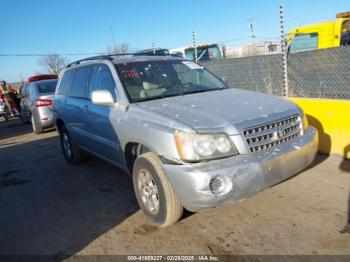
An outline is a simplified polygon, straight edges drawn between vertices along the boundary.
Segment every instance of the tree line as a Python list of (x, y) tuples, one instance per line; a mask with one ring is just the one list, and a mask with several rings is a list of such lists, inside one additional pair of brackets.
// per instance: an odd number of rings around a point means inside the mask
[[(40, 67), (41, 71), (40, 73), (57, 74), (61, 73), (60, 72), (70, 61), (67, 57), (60, 55), (56, 53), (51, 53), (53, 54), (49, 54), (46, 56), (42, 56), (37, 62), (38, 66)], [(122, 43), (122, 44), (107, 48), (106, 54), (121, 54), (128, 53), (130, 46), (126, 43)]]

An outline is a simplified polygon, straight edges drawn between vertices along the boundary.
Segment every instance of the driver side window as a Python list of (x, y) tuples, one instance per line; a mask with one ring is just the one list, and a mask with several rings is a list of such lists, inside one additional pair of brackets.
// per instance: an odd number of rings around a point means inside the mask
[(91, 93), (95, 90), (106, 90), (110, 91), (114, 99), (116, 100), (115, 83), (109, 68), (105, 65), (103, 64), (99, 64), (101, 65), (97, 65), (93, 66), (93, 67), (89, 83), (89, 91), (88, 98), (91, 99)]

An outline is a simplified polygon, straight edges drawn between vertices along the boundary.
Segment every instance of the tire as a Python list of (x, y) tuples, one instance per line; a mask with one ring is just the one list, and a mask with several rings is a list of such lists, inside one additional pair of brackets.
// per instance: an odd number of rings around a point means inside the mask
[(23, 124), (27, 124), (31, 121), (28, 120), (28, 116), (26, 112), (23, 110), (21, 110), (20, 117)]
[(81, 149), (77, 147), (73, 140), (71, 138), (69, 134), (64, 125), (62, 127), (61, 125), (59, 132), (62, 152), (66, 161), (70, 164), (73, 165), (77, 164), (83, 160), (83, 154)]
[(133, 171), (133, 183), (136, 196), (138, 203), (144, 214), (149, 220), (153, 224), (160, 227), (166, 227), (178, 221), (182, 216), (184, 209), (177, 195), (168, 180), (162, 168), (161, 160), (153, 152), (148, 152), (141, 155), (135, 160)]
[(35, 122), (33, 115), (31, 115), (31, 123), (33, 131), (35, 134), (39, 134), (43, 133), (43, 129), (37, 126), (37, 124)]

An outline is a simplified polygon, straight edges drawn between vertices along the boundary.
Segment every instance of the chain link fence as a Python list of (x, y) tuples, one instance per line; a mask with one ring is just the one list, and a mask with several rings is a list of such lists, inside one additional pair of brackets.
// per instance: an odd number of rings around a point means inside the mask
[[(289, 95), (296, 97), (321, 98), (350, 99), (350, 46), (345, 46), (340, 48), (328, 49), (290, 54), (288, 55), (289, 85)], [(267, 93), (279, 96), (283, 96), (284, 92), (283, 88), (283, 74), (282, 55), (270, 55), (266, 56), (239, 58), (202, 63), (207, 68), (214, 73), (219, 76), (230, 86), (234, 88), (238, 88)]]

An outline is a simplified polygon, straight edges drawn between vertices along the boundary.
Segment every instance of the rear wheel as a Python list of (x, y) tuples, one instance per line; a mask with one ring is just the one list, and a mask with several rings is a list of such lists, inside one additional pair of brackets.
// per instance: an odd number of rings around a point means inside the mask
[(168, 226), (178, 221), (182, 217), (183, 211), (183, 207), (179, 199), (168, 180), (162, 168), (161, 161), (154, 153), (149, 152), (139, 156), (134, 163), (133, 174), (133, 181), (136, 197), (141, 208), (146, 217), (149, 219), (152, 224), (162, 227)]
[(24, 124), (28, 124), (30, 122), (29, 119), (28, 114), (23, 110), (22, 109), (20, 115), (22, 123)]
[(36, 123), (33, 115), (31, 115), (31, 121), (33, 132), (36, 134), (41, 134), (43, 132), (43, 128), (39, 127)]
[(68, 163), (73, 165), (79, 163), (83, 159), (83, 155), (82, 150), (78, 148), (71, 138), (68, 132), (65, 127), (66, 126), (61, 126), (59, 131), (62, 151), (65, 158)]

